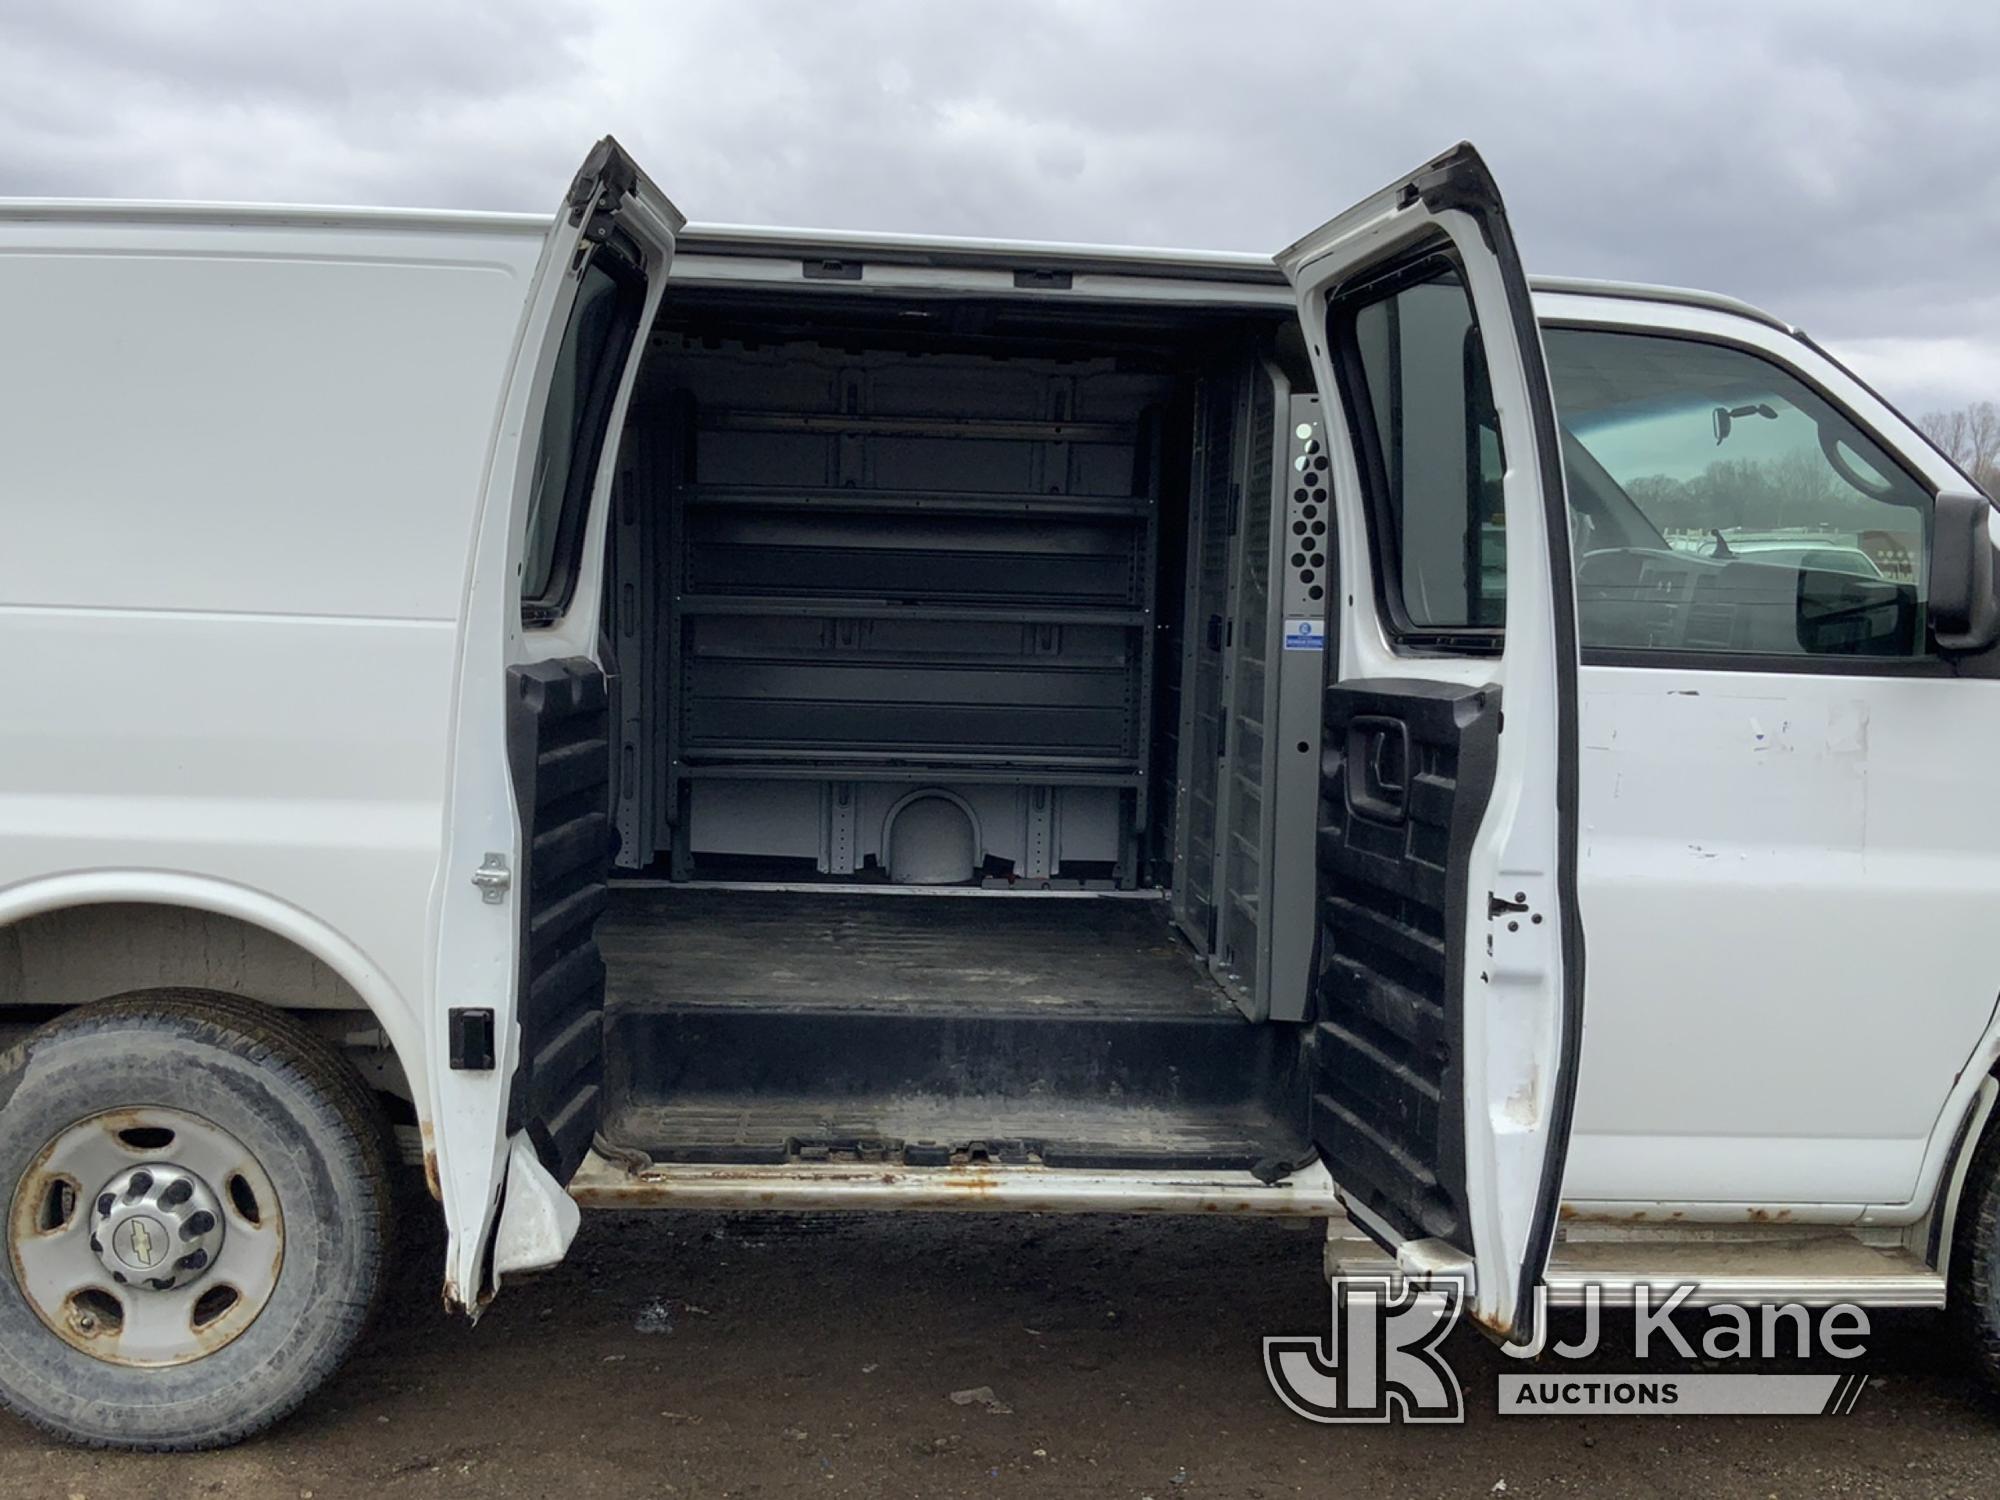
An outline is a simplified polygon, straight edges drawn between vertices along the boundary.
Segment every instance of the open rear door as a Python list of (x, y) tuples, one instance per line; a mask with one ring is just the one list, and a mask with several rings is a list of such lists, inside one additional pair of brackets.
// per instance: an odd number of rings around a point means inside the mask
[(558, 209), (535, 272), (496, 429), (462, 624), (445, 857), (436, 894), (437, 1005), (431, 1069), (438, 1175), (449, 1231), (445, 1300), (475, 1311), (505, 1274), (559, 1261), (576, 1227), (576, 1210), (563, 1190), (597, 1130), (602, 1090), (604, 969), (593, 938), (611, 864), (610, 687), (598, 643), (607, 493), (633, 374), (661, 295), (682, 216), (609, 137), (592, 150)]
[(1472, 1281), (1468, 1309), (1491, 1331), (1527, 1336), (1554, 1232), (1581, 1035), (1582, 943), (1575, 902), (1577, 653), (1563, 477), (1550, 390), (1527, 285), (1494, 181), (1475, 150), (1462, 144), (1282, 252), (1324, 399), (1326, 451), (1298, 458), (1295, 483), (1336, 522), (1338, 582), (1329, 599), (1317, 856), (1313, 1134), (1358, 1223), (1394, 1248), (1407, 1273), (1457, 1272)]

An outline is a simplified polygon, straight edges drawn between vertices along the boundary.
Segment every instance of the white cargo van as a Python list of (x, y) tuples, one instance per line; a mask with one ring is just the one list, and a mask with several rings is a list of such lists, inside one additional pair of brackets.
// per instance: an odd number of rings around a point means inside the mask
[(1276, 258), (691, 227), (609, 140), (548, 220), (448, 213), (46, 203), (0, 207), (0, 1013), (16, 1045), (0, 1059), (0, 1400), (35, 1424), (90, 1443), (184, 1448), (240, 1438), (300, 1403), (346, 1354), (384, 1281), (397, 1155), (421, 1166), (448, 1230), (444, 1299), (468, 1311), (565, 1253), (583, 1206), (1260, 1213), (1329, 1219), (1331, 1263), (1369, 1242), (1416, 1274), (1462, 1273), (1486, 1328), (1525, 1338), (1545, 1305), (1686, 1281), (1701, 1299), (1959, 1307), (1993, 1367), (2000, 1344), (2000, 1168), (1987, 1126), (2000, 1047), (2000, 810), (1984, 762), (2000, 731), (1993, 509), (1904, 419), (1799, 332), (1744, 304), (1688, 291), (1524, 278), (1492, 178), (1469, 146), (1444, 155)]

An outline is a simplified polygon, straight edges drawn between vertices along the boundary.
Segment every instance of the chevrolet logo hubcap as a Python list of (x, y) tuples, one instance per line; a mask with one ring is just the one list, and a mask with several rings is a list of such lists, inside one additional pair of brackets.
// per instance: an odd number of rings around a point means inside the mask
[(144, 1215), (135, 1215), (119, 1224), (113, 1236), (113, 1249), (119, 1260), (136, 1270), (147, 1271), (157, 1267), (166, 1257), (169, 1246), (167, 1233), (160, 1221)]

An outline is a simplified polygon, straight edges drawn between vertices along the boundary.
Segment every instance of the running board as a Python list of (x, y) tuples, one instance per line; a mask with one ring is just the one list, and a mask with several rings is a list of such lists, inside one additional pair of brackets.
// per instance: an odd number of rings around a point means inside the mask
[[(1630, 1305), (1643, 1285), (1656, 1308), (1681, 1286), (1692, 1287), (1682, 1306), (1798, 1304), (1814, 1308), (1843, 1303), (1882, 1308), (1944, 1308), (1947, 1279), (1911, 1251), (1897, 1244), (1871, 1245), (1843, 1231), (1803, 1236), (1795, 1232), (1756, 1237), (1671, 1239), (1658, 1235), (1627, 1239), (1558, 1240), (1543, 1280), (1551, 1307), (1587, 1306), (1593, 1292), (1602, 1306)], [(1398, 1264), (1370, 1241), (1350, 1237), (1353, 1231), (1335, 1224), (1325, 1259), (1329, 1276), (1400, 1276)]]
[[(586, 1209), (747, 1211), (935, 1211), (1168, 1214), (1212, 1214), (1329, 1220), (1328, 1274), (1398, 1276), (1396, 1262), (1352, 1226), (1324, 1164), (1315, 1163), (1272, 1185), (1244, 1171), (1086, 1170), (994, 1162), (928, 1167), (842, 1162), (729, 1165), (669, 1163), (627, 1167), (592, 1151), (569, 1184), (570, 1195)], [(1629, 1304), (1639, 1286), (1649, 1286), (1655, 1306), (1683, 1284), (1694, 1288), (1682, 1305), (1797, 1303), (1815, 1307), (1847, 1302), (1873, 1307), (1941, 1308), (1945, 1305), (1946, 1279), (1900, 1245), (1870, 1245), (1846, 1233), (1792, 1234), (1737, 1239), (1649, 1237), (1558, 1242), (1544, 1279), (1551, 1306), (1585, 1306), (1593, 1287), (1604, 1305)]]
[(1902, 1246), (1871, 1246), (1845, 1234), (1731, 1242), (1697, 1241), (1636, 1245), (1630, 1242), (1558, 1243), (1545, 1278), (1552, 1306), (1583, 1306), (1593, 1285), (1604, 1303), (1631, 1303), (1639, 1286), (1649, 1286), (1655, 1306), (1680, 1284), (1694, 1286), (1685, 1305), (1797, 1303), (1812, 1306), (1852, 1303), (1874, 1307), (1941, 1308), (1946, 1304), (1946, 1279)]
[(1033, 1163), (983, 1163), (924, 1167), (846, 1162), (745, 1165), (666, 1163), (628, 1168), (592, 1152), (569, 1183), (570, 1196), (587, 1208), (810, 1211), (867, 1210), (1241, 1215), (1247, 1217), (1344, 1218), (1335, 1187), (1323, 1164), (1315, 1163), (1273, 1184), (1262, 1183), (1248, 1171), (1098, 1170), (1052, 1168)]

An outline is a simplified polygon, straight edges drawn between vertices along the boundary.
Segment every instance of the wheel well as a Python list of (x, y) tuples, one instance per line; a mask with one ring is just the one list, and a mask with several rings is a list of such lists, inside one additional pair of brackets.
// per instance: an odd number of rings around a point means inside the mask
[(1928, 1219), (1926, 1258), (1933, 1267), (1947, 1274), (1955, 1288), (1963, 1279), (1965, 1255), (1956, 1254), (1960, 1215), (1966, 1204), (1964, 1193), (1978, 1190), (1979, 1175), (1994, 1151), (2000, 1150), (2000, 1111), (1993, 1106), (2000, 1097), (2000, 1068), (1994, 1069), (1982, 1081), (1959, 1125), (1940, 1177), (1934, 1208)]
[(291, 1013), (340, 1048), (380, 1098), (391, 1122), (415, 1137), (418, 1119), (413, 1090), (386, 1032), (356, 990), (321, 959), (284, 937), (232, 915), (167, 904), (123, 902), (74, 906), (38, 913), (0, 928), (0, 1050), (59, 1013), (97, 1000), (164, 989), (199, 990), (257, 1001)]

